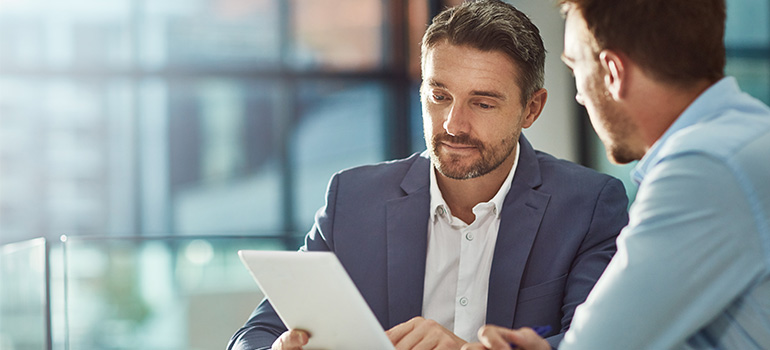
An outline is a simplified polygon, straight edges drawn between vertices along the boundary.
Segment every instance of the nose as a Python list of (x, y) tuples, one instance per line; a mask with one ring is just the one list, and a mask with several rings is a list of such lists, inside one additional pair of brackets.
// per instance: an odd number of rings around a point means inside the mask
[(583, 96), (579, 91), (577, 94), (576, 92), (575, 98), (578, 104), (585, 106), (585, 101)]
[(445, 121), (443, 125), (445, 131), (450, 135), (454, 136), (465, 133), (467, 134), (469, 130), (468, 113), (465, 109), (462, 104), (458, 103), (453, 104), (448, 113)]

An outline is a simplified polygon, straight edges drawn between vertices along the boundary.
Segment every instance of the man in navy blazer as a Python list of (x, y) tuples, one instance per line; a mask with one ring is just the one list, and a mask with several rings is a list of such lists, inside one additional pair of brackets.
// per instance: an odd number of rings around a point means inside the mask
[[(546, 335), (556, 345), (569, 326), (576, 306), (582, 303), (615, 252), (615, 238), (627, 222), (625, 189), (619, 180), (533, 149), (520, 130), (531, 125), (542, 111), (547, 95), (543, 85), (545, 51), (537, 29), (520, 11), (498, 0), (480, 0), (463, 4), (438, 14), (423, 38), (423, 85), (421, 90), (427, 151), (404, 159), (350, 169), (335, 174), (329, 183), (325, 207), (321, 209), (301, 251), (334, 251), (397, 349), (458, 349), (468, 341), (475, 341), (478, 328), (486, 323), (509, 327), (551, 327)], [(309, 335), (300, 330), (287, 330), (267, 300), (262, 302), (248, 321), (232, 338), (227, 349), (301, 349)]]

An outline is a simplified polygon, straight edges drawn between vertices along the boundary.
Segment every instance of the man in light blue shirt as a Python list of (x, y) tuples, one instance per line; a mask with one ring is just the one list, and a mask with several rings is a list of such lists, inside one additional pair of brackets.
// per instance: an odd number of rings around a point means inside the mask
[[(608, 0), (562, 0), (566, 21), (564, 59), (575, 75), (578, 102), (585, 105), (597, 133), (605, 145), (610, 159), (621, 164), (640, 159), (632, 175), (640, 188), (635, 202), (631, 207), (629, 224), (618, 237), (618, 251), (584, 303), (577, 308), (571, 327), (558, 349), (770, 349), (770, 108), (740, 90), (734, 78), (723, 76), (725, 55), (724, 42), (725, 0), (648, 0), (643, 2)], [(485, 325), (479, 333), (482, 344), (467, 345), (464, 349), (510, 349), (510, 342), (523, 349), (548, 349), (552, 348), (530, 329), (512, 330)]]

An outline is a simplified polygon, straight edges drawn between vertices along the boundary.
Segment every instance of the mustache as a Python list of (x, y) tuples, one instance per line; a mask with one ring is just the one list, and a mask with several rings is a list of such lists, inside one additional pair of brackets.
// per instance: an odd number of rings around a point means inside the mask
[(484, 144), (479, 140), (471, 137), (470, 135), (466, 134), (451, 135), (445, 132), (441, 133), (433, 136), (433, 144), (436, 145), (442, 142), (446, 142), (454, 144), (466, 145), (476, 147), (482, 149), (484, 148)]

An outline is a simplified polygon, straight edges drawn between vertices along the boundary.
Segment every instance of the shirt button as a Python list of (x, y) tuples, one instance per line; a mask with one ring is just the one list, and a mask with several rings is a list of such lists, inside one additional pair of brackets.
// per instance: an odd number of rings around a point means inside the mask
[(474, 234), (471, 232), (467, 232), (465, 236), (465, 237), (468, 241), (472, 241), (474, 238)]
[(468, 304), (468, 299), (465, 297), (461, 297), (459, 300), (460, 305), (463, 306), (467, 306)]
[(438, 212), (440, 216), (444, 216), (445, 214), (445, 210), (443, 206), (439, 206), (438, 208)]

